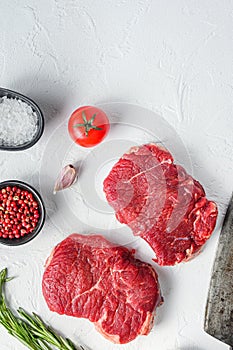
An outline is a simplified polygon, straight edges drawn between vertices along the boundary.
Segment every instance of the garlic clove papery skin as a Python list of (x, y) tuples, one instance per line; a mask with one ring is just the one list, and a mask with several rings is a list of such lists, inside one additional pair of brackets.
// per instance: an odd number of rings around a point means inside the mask
[(69, 187), (76, 181), (77, 177), (77, 171), (73, 165), (66, 165), (61, 171), (56, 180), (53, 193), (55, 194), (59, 191), (63, 190)]

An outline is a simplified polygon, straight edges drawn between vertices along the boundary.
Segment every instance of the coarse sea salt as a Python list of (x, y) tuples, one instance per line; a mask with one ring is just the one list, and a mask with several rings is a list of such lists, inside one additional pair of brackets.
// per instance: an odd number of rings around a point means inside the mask
[(38, 117), (29, 104), (26, 103), (19, 99), (13, 98), (8, 98), (5, 96), (0, 99), (0, 146), (9, 146), (16, 147), (27, 143), (31, 141), (35, 135), (37, 131), (38, 125)]

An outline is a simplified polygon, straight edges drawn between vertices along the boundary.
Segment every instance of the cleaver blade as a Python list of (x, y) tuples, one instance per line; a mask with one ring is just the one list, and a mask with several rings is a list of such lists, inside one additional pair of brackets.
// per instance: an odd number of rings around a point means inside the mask
[(212, 272), (206, 307), (204, 329), (208, 334), (233, 347), (233, 195), (230, 204), (227, 210), (223, 225), (219, 239), (217, 250)]

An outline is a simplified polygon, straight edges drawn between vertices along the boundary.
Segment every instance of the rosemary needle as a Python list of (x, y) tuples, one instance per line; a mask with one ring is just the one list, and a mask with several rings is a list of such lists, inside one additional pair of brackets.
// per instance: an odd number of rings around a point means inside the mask
[[(3, 289), (5, 282), (6, 282), (12, 279), (7, 277), (7, 270), (5, 267), (0, 273), (0, 323), (7, 329), (8, 333), (15, 337), (31, 350), (51, 350), (55, 347), (59, 350), (86, 350), (81, 346), (75, 346), (70, 339), (64, 338), (56, 333), (52, 328), (45, 324), (39, 316), (34, 313), (31, 315), (27, 313), (24, 309), (20, 308), (19, 307), (18, 312), (21, 317), (16, 316), (7, 305), (4, 294)], [(53, 348), (50, 346), (52, 344)]]

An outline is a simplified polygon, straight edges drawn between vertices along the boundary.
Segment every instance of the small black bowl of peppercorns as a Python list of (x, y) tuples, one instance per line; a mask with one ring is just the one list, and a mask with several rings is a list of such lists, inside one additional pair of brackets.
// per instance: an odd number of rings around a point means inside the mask
[(44, 224), (45, 218), (45, 208), (41, 196), (33, 187), (26, 183), (18, 180), (8, 180), (0, 183), (0, 243), (7, 245), (13, 245), (13, 246), (25, 244), (34, 238), (41, 230)]

